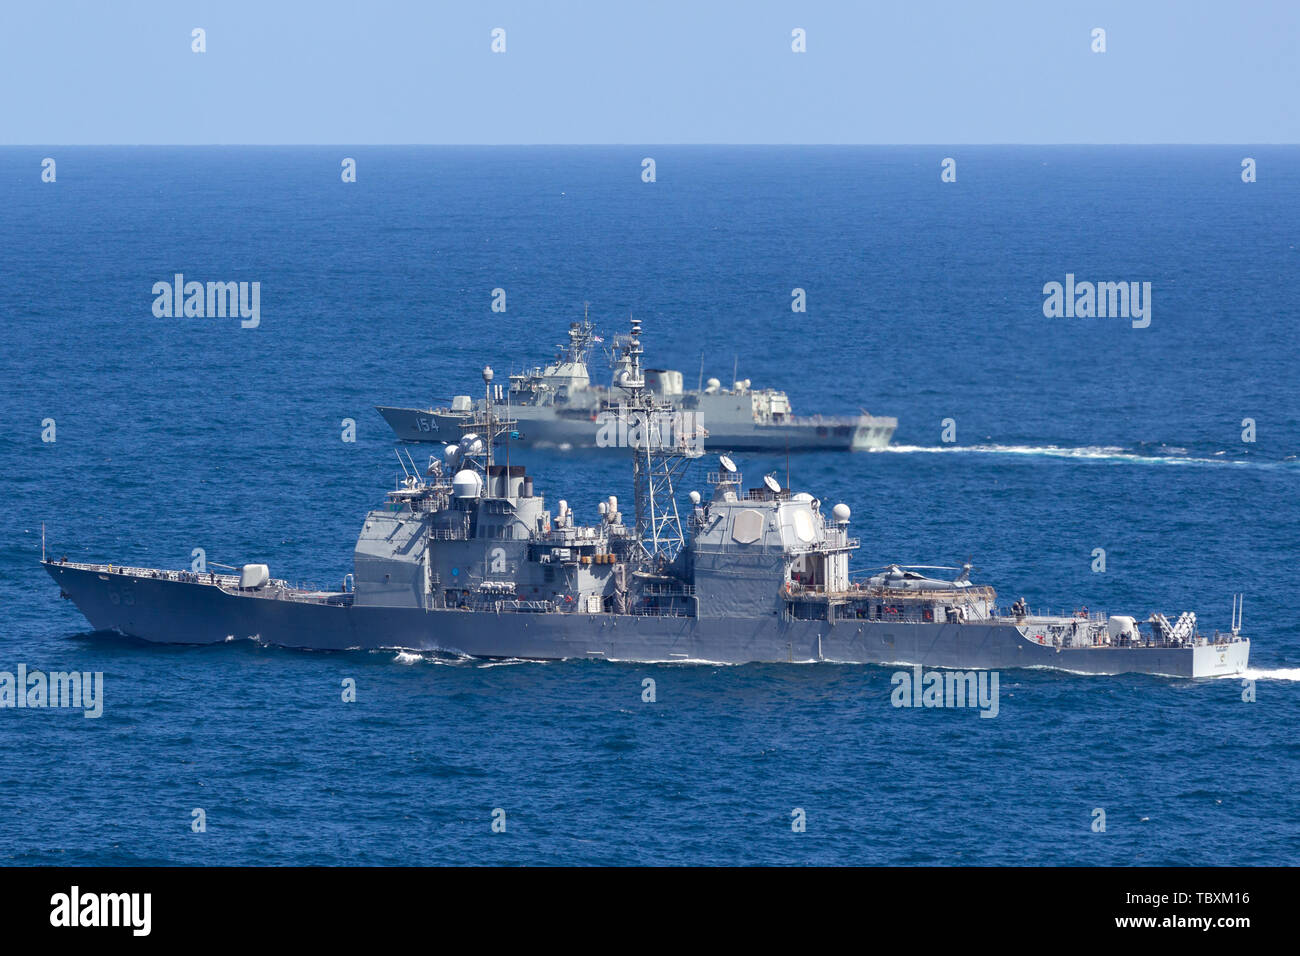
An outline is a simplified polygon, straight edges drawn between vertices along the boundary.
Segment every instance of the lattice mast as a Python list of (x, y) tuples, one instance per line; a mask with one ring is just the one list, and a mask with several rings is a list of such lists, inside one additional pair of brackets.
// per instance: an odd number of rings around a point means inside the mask
[(638, 563), (652, 570), (660, 570), (675, 558), (685, 542), (677, 506), (675, 486), (692, 460), (701, 454), (699, 439), (692, 420), (688, 423), (681, 414), (675, 414), (671, 404), (656, 401), (653, 390), (647, 387), (641, 365), (641, 321), (630, 319), (631, 331), (625, 350), (627, 363), (615, 382), (627, 394), (619, 409), (628, 444), (632, 452), (635, 517), (635, 528), (640, 554)]

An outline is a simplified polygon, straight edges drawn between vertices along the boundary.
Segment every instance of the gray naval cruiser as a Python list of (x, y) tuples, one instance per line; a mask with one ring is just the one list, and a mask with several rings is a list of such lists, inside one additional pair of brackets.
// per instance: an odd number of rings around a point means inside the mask
[[(735, 381), (726, 389), (717, 378), (710, 378), (694, 390), (684, 389), (680, 370), (646, 369), (644, 375), (646, 387), (684, 416), (695, 420), (697, 437), (707, 448), (729, 451), (771, 452), (827, 450), (864, 450), (888, 446), (897, 425), (897, 419), (863, 414), (856, 416), (795, 416), (787, 393), (771, 388), (754, 389), (749, 379)], [(567, 346), (560, 347), (552, 363), (510, 376), (508, 390), (498, 389), (498, 401), (505, 401), (519, 425), (512, 440), (517, 444), (572, 448), (621, 448), (614, 437), (619, 390), (592, 381), (588, 359), (593, 346), (601, 341), (588, 317), (570, 326)], [(486, 400), (458, 394), (448, 406), (424, 409), (376, 406), (400, 441), (455, 442), (463, 424), (484, 413)], [(615, 340), (613, 382), (628, 370), (626, 350), (618, 351), (621, 336)]]
[[(639, 324), (634, 321), (619, 413), (632, 423), (633, 521), (628, 521), (614, 495), (598, 502), (596, 523), (582, 525), (565, 499), (550, 510), (525, 467), (509, 463), (510, 436), (517, 424), (495, 403), (491, 368), (485, 369), (484, 413), (463, 424), (462, 436), (420, 474), (413, 461), (383, 505), (367, 514), (354, 552), (354, 571), (337, 591), (302, 589), (272, 577), (266, 564), (245, 564), (233, 575), (43, 560), (47, 572), (93, 626), (157, 642), (209, 644), (244, 638), (287, 647), (337, 650), (394, 648), (486, 658), (732, 663), (828, 661), (961, 668), (1049, 667), (1089, 674), (1143, 673), (1179, 677), (1231, 676), (1246, 669), (1251, 642), (1241, 635), (1236, 602), (1230, 633), (1202, 634), (1193, 614), (1151, 617), (1035, 614), (1021, 601), (1000, 609), (993, 588), (972, 584), (968, 566), (948, 581), (896, 564), (854, 579), (848, 565), (860, 542), (850, 534), (850, 509), (842, 503), (827, 509), (810, 493), (790, 491), (771, 476), (746, 489), (734, 460), (721, 455), (706, 497), (692, 490), (683, 522), (675, 490), (699, 450), (640, 372)], [(504, 465), (493, 451), (504, 445)]]

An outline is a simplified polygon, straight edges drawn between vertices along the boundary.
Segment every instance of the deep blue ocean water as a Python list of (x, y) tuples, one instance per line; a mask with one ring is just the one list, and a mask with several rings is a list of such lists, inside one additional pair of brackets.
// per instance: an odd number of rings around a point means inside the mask
[[(507, 863), (1278, 864), (1300, 857), (1299, 632), (1292, 580), (1298, 562), (1300, 148), (74, 148), (0, 149), (0, 421), (1, 667), (105, 672), (105, 713), (0, 709), (0, 862), (81, 864)], [(1205, 627), (1227, 629), (1232, 593), (1243, 591), (1257, 701), (1242, 702), (1242, 682), (1003, 671), (1000, 714), (890, 706), (890, 667), (470, 663), (401, 653), (300, 653), (254, 646), (161, 647), (95, 634), (38, 567), (42, 520), (54, 554), (137, 565), (187, 567), (196, 546), (217, 562), (267, 561), (276, 576), (335, 585), (349, 569), (359, 523), (397, 473), (392, 441), (373, 403), (426, 403), (476, 389), (482, 364), (504, 372), (546, 360), (586, 301), (607, 336), (641, 316), (652, 363), (708, 375), (785, 388), (800, 413), (870, 411), (900, 418), (894, 450), (793, 457), (793, 484), (852, 507), (861, 565), (975, 562), (978, 579), (1041, 607), (1197, 613)], [(199, 281), (261, 281), (261, 327), (244, 330), (235, 319), (155, 319), (151, 286), (179, 272)], [(1151, 281), (1152, 323), (1044, 317), (1042, 286), (1069, 273), (1095, 281)], [(539, 489), (591, 518), (599, 495), (632, 493), (623, 460), (534, 452)], [(744, 457), (747, 475), (786, 470), (784, 460)], [(358, 182), (340, 183), (341, 157), (357, 158)], [(939, 182), (942, 157), (958, 159), (958, 182)], [(1240, 182), (1244, 155), (1258, 160), (1259, 182)], [(57, 183), (40, 182), (42, 157), (57, 159)], [(808, 313), (791, 313), (792, 288), (807, 290)], [(658, 182), (641, 182), (642, 157), (656, 158)], [(507, 289), (507, 313), (490, 311), (493, 288)], [(207, 833), (190, 832), (192, 809), (207, 811)], [(356, 419), (357, 442), (340, 441), (342, 419)], [(358, 682), (357, 703), (340, 701), (345, 677)], [(956, 420), (956, 444), (940, 442), (944, 418)], [(641, 702), (644, 677), (656, 679), (657, 702)], [(1107, 573), (1090, 570), (1096, 547), (1107, 549)], [(506, 810), (506, 833), (491, 832), (493, 808)], [(806, 811), (807, 832), (791, 832), (792, 809)], [(1091, 832), (1094, 808), (1107, 811), (1107, 832)], [(43, 419), (56, 420), (57, 442), (41, 442)], [(1257, 442), (1242, 442), (1242, 419), (1256, 420)], [(684, 487), (704, 487), (701, 464)]]

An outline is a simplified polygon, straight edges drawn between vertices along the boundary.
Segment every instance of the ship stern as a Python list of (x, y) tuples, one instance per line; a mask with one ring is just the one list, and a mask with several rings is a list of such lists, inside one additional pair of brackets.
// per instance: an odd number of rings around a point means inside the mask
[(1245, 638), (1225, 644), (1209, 643), (1192, 647), (1192, 677), (1207, 677), (1230, 676), (1244, 673), (1247, 669), (1250, 649), (1250, 640)]
[(897, 427), (897, 419), (890, 417), (862, 416), (858, 420), (851, 437), (850, 451), (862, 451), (883, 448), (888, 446)]

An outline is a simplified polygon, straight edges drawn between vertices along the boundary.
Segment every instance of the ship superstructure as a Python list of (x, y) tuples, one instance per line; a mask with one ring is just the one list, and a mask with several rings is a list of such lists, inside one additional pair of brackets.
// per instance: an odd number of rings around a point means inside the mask
[[(863, 414), (854, 416), (796, 416), (786, 392), (772, 388), (755, 388), (749, 379), (737, 379), (727, 388), (717, 378), (701, 379), (698, 389), (684, 389), (681, 371), (647, 368), (642, 371), (645, 388), (673, 412), (692, 421), (702, 448), (723, 452), (740, 451), (780, 453), (819, 450), (864, 450), (888, 445), (898, 424), (896, 418)], [(593, 380), (589, 362), (592, 349), (603, 341), (586, 315), (582, 321), (570, 324), (567, 344), (559, 348), (552, 363), (510, 375), (506, 399), (519, 423), (516, 444), (569, 448), (619, 448), (614, 428), (619, 422), (614, 406), (624, 397), (618, 379), (627, 370), (626, 336), (618, 336), (612, 349), (612, 381), (608, 387)], [(465, 420), (482, 412), (483, 400), (457, 394), (447, 406), (424, 408), (376, 406), (400, 441), (453, 442)]]
[(292, 587), (261, 563), (244, 564), (236, 576), (45, 560), (46, 570), (95, 627), (166, 643), (212, 643), (246, 638), (283, 646), (325, 649), (400, 648), (494, 658), (549, 659), (584, 657), (630, 661), (834, 661), (964, 668), (1054, 667), (1091, 674), (1134, 672), (1191, 677), (1242, 673), (1248, 664), (1250, 641), (1241, 635), (1236, 605), (1230, 631), (1203, 633), (1194, 615), (1138, 617), (1081, 611), (1071, 615), (1034, 614), (1022, 600), (1003, 608), (992, 588), (971, 583), (969, 565), (950, 579), (926, 576), (924, 568), (889, 565), (870, 575), (851, 575), (850, 560), (862, 545), (850, 532), (851, 510), (843, 502), (827, 509), (814, 495), (782, 486), (772, 474), (747, 488), (735, 460), (719, 455), (705, 485), (678, 504), (687, 465), (701, 455), (692, 433), (671, 426), (674, 414), (648, 385), (640, 363), (640, 324), (634, 322), (614, 408), (632, 437), (633, 513), (627, 517), (613, 494), (597, 502), (594, 524), (583, 524), (565, 499), (549, 508), (526, 467), (509, 461), (518, 423), (484, 368), (484, 399), (460, 425), (460, 435), (421, 471), (411, 465), (383, 504), (366, 515), (356, 546), (353, 573), (337, 592)]

